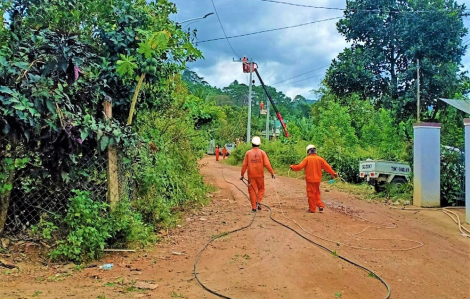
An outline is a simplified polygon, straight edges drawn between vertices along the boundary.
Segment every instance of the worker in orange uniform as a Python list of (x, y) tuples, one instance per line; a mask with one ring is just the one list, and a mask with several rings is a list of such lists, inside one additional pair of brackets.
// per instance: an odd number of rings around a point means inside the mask
[(322, 212), (324, 207), (324, 205), (321, 199), (320, 189), (320, 185), (322, 177), (322, 170), (324, 170), (330, 174), (334, 177), (338, 175), (325, 160), (321, 157), (316, 154), (317, 152), (315, 145), (308, 145), (306, 148), (307, 153), (307, 157), (303, 159), (301, 163), (297, 165), (291, 165), (290, 168), (295, 171), (299, 171), (305, 169), (306, 188), (308, 200), (309, 208), (309, 212), (314, 213), (316, 212), (316, 208), (319, 207), (319, 211)]
[(245, 172), (248, 170), (248, 189), (250, 197), (252, 208), (252, 212), (256, 212), (256, 208), (261, 211), (260, 203), (263, 198), (265, 192), (264, 177), (264, 167), (266, 167), (271, 174), (272, 178), (275, 178), (274, 172), (269, 161), (268, 157), (264, 151), (259, 148), (261, 141), (260, 137), (256, 136), (252, 138), (252, 149), (246, 152), (241, 172), (241, 176), (240, 180), (243, 180)]
[(225, 160), (227, 152), (227, 151), (225, 144), (222, 150), (223, 158)]
[(218, 145), (216, 145), (215, 153), (216, 157), (216, 161), (220, 161), (219, 160), (220, 151)]

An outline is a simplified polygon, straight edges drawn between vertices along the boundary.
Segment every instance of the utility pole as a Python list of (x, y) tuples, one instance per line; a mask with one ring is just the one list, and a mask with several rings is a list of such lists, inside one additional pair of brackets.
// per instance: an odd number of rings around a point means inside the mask
[(420, 78), (419, 69), (420, 71), (419, 59), (417, 59), (417, 123), (421, 122), (420, 121)]
[(251, 140), (250, 141), (251, 133), (251, 112), (252, 94), (252, 79), (253, 63), (249, 61), (250, 73), (249, 91), (248, 100), (248, 113), (247, 132), (247, 144), (250, 144)]
[(252, 81), (253, 83), (252, 76), (254, 64), (254, 63), (248, 59), (244, 55), (243, 61), (241, 58), (238, 60), (233, 59), (233, 62), (242, 62), (243, 64), (243, 69), (244, 73), (248, 73), (246, 69), (248, 67), (249, 67), (250, 79), (249, 85), (248, 106), (248, 110), (247, 131), (247, 141), (246, 139), (247, 144), (250, 144), (251, 140), (251, 114), (252, 94)]
[(267, 101), (266, 104), (266, 138), (269, 142), (269, 105)]

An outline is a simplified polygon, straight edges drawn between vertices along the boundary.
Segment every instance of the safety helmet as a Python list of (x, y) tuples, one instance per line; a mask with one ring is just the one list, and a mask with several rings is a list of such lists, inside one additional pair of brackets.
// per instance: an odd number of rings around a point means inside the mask
[(311, 149), (315, 149), (317, 148), (313, 145), (311, 144), (306, 147), (306, 152), (307, 152)]
[(258, 145), (258, 147), (261, 143), (261, 141), (260, 137), (256, 136), (255, 135), (252, 139), (252, 144), (254, 145)]

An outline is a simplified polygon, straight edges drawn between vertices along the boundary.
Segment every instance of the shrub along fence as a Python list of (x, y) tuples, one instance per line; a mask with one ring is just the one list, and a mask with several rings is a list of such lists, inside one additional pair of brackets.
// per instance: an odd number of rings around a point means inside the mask
[(22, 145), (16, 145), (14, 151), (7, 138), (0, 138), (0, 236), (14, 236), (18, 239), (28, 238), (27, 231), (34, 225), (38, 224), (41, 218), (45, 216), (57, 216), (62, 219), (67, 213), (70, 198), (75, 196), (73, 190), (88, 191), (92, 200), (103, 202), (107, 201), (113, 208), (122, 199), (131, 200), (135, 195), (135, 187), (132, 160), (124, 156), (123, 151), (110, 148), (106, 151), (95, 150), (73, 158), (73, 164), (62, 168), (62, 172), (49, 171), (47, 165), (34, 153), (24, 152)]

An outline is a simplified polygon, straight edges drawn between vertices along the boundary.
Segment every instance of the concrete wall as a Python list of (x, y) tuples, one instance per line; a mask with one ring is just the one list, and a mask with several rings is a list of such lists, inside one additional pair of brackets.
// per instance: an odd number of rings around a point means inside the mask
[(464, 149), (465, 157), (465, 195), (466, 217), (466, 221), (469, 225), (470, 223), (470, 119), (466, 118), (468, 119), (464, 119), (465, 131), (465, 151)]
[(441, 125), (434, 123), (419, 123), (414, 126), (414, 183), (413, 204), (417, 206), (426, 207), (440, 207), (440, 131)]

